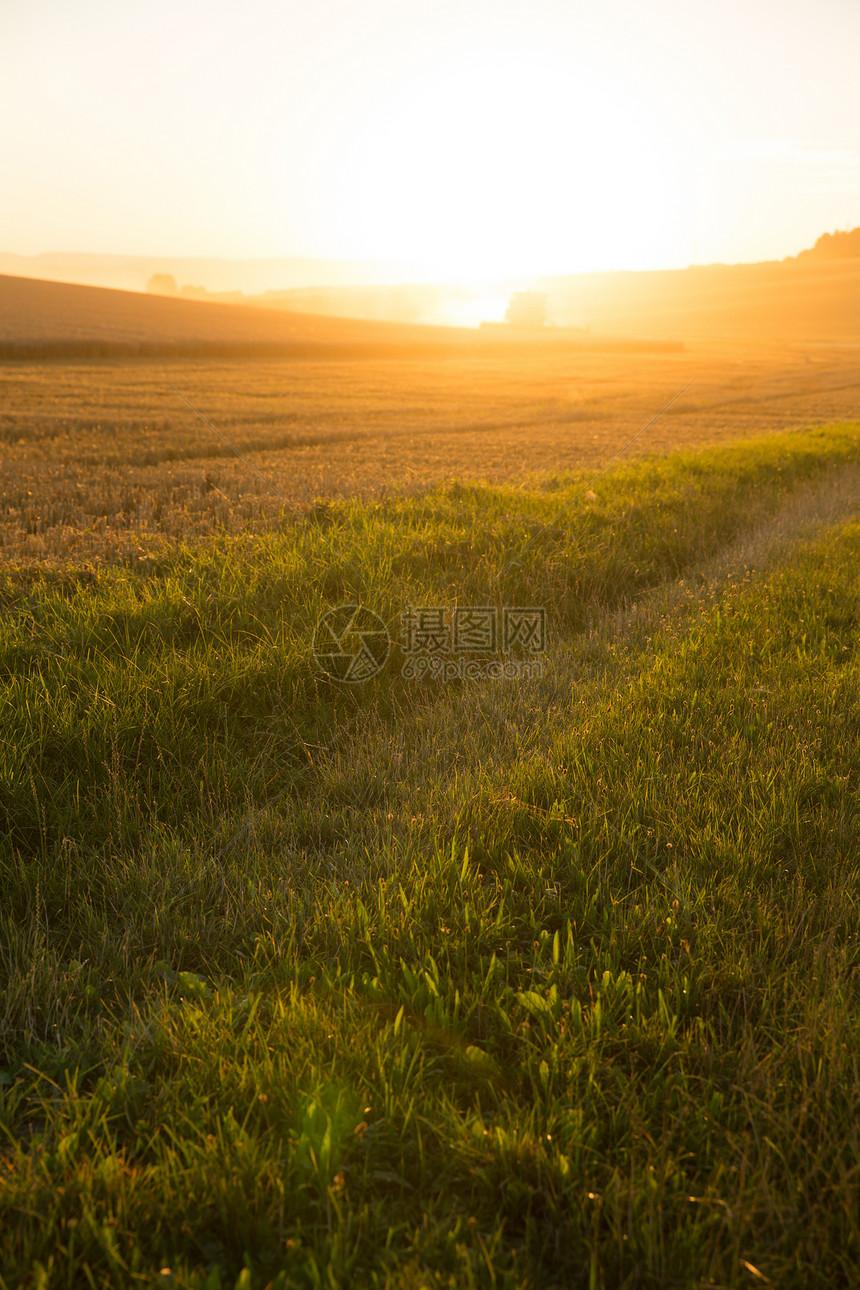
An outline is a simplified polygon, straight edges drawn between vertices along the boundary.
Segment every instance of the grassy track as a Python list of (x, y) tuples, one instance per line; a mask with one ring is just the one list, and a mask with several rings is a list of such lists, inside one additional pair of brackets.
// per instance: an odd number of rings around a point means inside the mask
[[(857, 655), (860, 525), (850, 522), (768, 549), (750, 570), (729, 558), (800, 499), (825, 496), (860, 463), (860, 426), (839, 426), (616, 469), (583, 501), (584, 480), (563, 481), (557, 491), (456, 488), (379, 507), (337, 506), (280, 533), (197, 542), (149, 565), (49, 575), (8, 569), (0, 583), (0, 806), (5, 840), (0, 851), (0, 1286), (587, 1286), (851, 1286), (860, 1257), (857, 969), (860, 832), (860, 659)], [(441, 685), (404, 681), (397, 661), (362, 687), (340, 687), (315, 670), (310, 644), (319, 615), (342, 601), (362, 601), (393, 626), (407, 605), (546, 605), (550, 648), (542, 680)]]

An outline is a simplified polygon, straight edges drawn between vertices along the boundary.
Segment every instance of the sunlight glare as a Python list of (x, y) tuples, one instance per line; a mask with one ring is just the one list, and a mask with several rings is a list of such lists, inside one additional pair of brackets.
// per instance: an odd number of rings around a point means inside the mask
[(477, 61), (454, 60), (387, 91), (357, 123), (343, 161), (344, 193), (356, 244), (377, 246), (380, 254), (409, 257), (420, 246), (415, 268), (426, 280), (452, 280), (557, 270), (574, 260), (579, 268), (652, 267), (677, 246), (682, 209), (678, 158), (647, 112), (621, 89), (584, 69), (561, 67), (549, 56), (531, 59), (497, 55)]

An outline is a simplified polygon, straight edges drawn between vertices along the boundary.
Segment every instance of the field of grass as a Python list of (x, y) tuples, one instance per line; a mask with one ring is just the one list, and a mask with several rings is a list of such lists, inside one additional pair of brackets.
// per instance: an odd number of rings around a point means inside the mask
[[(860, 662), (857, 652), (860, 526), (860, 425), (846, 422), (620, 464), (594, 483), (588, 470), (516, 481), (425, 485), (411, 494), (283, 509), (270, 524), (193, 525), (130, 559), (123, 545), (34, 551), (0, 569), (0, 891), (0, 1287), (463, 1287), (854, 1286), (859, 1262)], [(544, 606), (548, 638), (540, 677), (445, 684), (404, 679), (399, 616), (411, 606)], [(384, 670), (356, 687), (336, 683), (317, 668), (311, 645), (322, 614), (348, 601), (374, 610), (395, 642)], [(32, 431), (62, 475), (70, 426), (51, 436), (48, 410)], [(107, 405), (90, 432), (102, 444), (112, 412)], [(116, 441), (132, 469), (133, 426)], [(430, 390), (426, 373), (413, 371), (404, 388)], [(23, 390), (35, 369), (4, 370)]]

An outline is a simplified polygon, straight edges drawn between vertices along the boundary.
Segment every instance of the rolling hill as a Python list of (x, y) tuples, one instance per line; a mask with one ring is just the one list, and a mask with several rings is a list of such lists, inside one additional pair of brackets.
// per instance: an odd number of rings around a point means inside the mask
[(2, 276), (0, 280), (0, 345), (10, 357), (16, 351), (49, 355), (114, 349), (126, 353), (185, 352), (201, 346), (212, 352), (220, 347), (255, 351), (263, 347), (286, 349), (412, 346), (433, 341), (453, 344), (463, 336), (459, 331), (422, 328), (293, 314), (258, 308), (163, 297), (133, 292), (32, 279)]
[(333, 317), (240, 305), (216, 303), (0, 275), (0, 357), (9, 359), (118, 356), (239, 357), (387, 357), (497, 351), (499, 346), (580, 347), (650, 349), (679, 348), (674, 342), (585, 339), (558, 329), (525, 333), (500, 329), (491, 336), (470, 329)]
[(597, 274), (541, 280), (539, 287), (548, 294), (550, 315), (565, 325), (589, 325), (594, 331), (652, 336), (675, 336), (685, 340), (815, 340), (860, 341), (860, 258), (813, 258), (769, 263), (692, 267), (682, 270)]
[[(860, 341), (860, 258), (810, 255), (782, 262), (694, 267), (679, 270), (597, 273), (542, 278), (533, 285), (547, 296), (548, 317), (559, 327), (587, 328), (597, 335), (705, 340)], [(268, 293), (252, 303), (275, 308), (346, 317), (417, 319), (458, 315), (470, 292), (454, 287), (407, 285), (307, 288)]]

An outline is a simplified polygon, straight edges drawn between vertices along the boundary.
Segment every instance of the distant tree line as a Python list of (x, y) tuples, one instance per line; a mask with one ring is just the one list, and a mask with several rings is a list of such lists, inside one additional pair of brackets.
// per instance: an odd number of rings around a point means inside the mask
[(856, 258), (860, 257), (860, 226), (850, 231), (837, 231), (831, 234), (825, 233), (819, 237), (812, 248), (802, 252), (798, 258), (825, 258), (829, 259)]
[(151, 276), (147, 283), (146, 289), (148, 293), (166, 296), (178, 296), (195, 299), (223, 298), (229, 295), (238, 299), (242, 296), (242, 292), (230, 293), (218, 293), (214, 296), (204, 286), (188, 284), (179, 287), (174, 276), (167, 273), (156, 273)]

